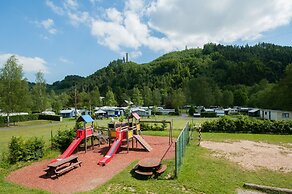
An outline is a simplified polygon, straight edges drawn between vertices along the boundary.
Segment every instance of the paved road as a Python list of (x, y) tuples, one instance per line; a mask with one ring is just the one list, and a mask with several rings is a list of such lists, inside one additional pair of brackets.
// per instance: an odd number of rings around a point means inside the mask
[(43, 127), (50, 126), (54, 126), (62, 124), (68, 124), (75, 123), (75, 121), (67, 121), (63, 122), (56, 122), (44, 124), (40, 124), (25, 126), (16, 126), (4, 127), (0, 127), (0, 131), (3, 130), (12, 130), (21, 129), (32, 128)]

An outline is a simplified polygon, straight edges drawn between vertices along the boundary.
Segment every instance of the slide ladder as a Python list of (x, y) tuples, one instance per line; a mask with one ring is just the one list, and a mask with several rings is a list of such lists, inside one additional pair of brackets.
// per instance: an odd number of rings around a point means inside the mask
[(152, 149), (152, 147), (146, 142), (142, 136), (138, 135), (133, 135), (133, 136), (146, 150), (150, 152)]

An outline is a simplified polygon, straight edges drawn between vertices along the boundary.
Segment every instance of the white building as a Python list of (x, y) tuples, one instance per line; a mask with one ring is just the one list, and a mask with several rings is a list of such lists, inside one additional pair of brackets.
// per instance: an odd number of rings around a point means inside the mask
[(292, 112), (290, 111), (275, 110), (267, 109), (261, 109), (260, 112), (260, 116), (262, 119), (275, 120), (281, 120), (292, 119)]

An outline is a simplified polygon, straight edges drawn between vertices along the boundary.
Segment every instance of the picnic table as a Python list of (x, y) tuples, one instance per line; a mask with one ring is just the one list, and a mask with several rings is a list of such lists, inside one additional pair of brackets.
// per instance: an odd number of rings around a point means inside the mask
[(45, 170), (49, 176), (55, 175), (57, 176), (64, 173), (69, 171), (73, 169), (79, 165), (80, 167), (82, 162), (80, 161), (78, 161), (78, 156), (74, 155), (72, 155), (64, 159), (62, 159), (48, 165), (48, 169), (47, 167)]

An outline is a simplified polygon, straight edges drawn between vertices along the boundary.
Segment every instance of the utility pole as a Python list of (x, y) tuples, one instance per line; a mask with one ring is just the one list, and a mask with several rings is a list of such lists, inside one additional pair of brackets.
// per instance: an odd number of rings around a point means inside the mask
[(75, 97), (74, 101), (75, 107), (75, 121), (77, 118), (77, 94), (76, 83), (75, 85)]

